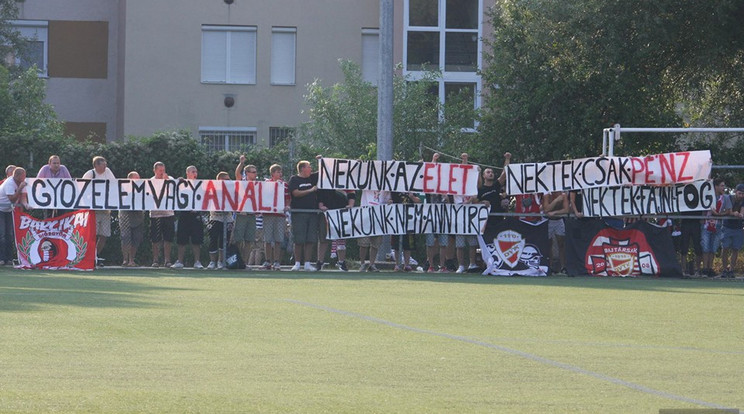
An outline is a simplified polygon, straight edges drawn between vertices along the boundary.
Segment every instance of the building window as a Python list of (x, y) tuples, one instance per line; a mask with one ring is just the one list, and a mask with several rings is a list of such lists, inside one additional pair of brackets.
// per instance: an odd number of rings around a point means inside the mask
[(364, 28), (362, 31), (362, 63), (361, 67), (363, 80), (377, 86), (379, 78), (379, 29), (373, 28)]
[[(480, 106), (481, 79), (477, 72), (480, 66), (483, 0), (404, 0), (404, 74), (415, 80), (422, 78), (425, 70), (440, 70), (442, 75), (439, 80), (438, 95), (440, 103), (445, 103), (456, 95), (458, 99), (472, 99), (475, 108)], [(463, 119), (463, 127), (469, 129), (476, 125)]]
[(447, 72), (477, 72), (479, 51), (481, 0), (407, 0), (405, 12), (407, 16), (405, 32), (406, 62), (406, 71), (421, 71), (427, 66)]
[(201, 144), (204, 145), (209, 153), (220, 151), (234, 151), (245, 150), (256, 143), (257, 129), (248, 127), (199, 127), (199, 135)]
[(46, 77), (48, 74), (48, 21), (14, 20), (9, 22), (15, 30), (19, 32), (24, 41), (23, 49), (18, 55), (11, 57), (11, 62), (26, 70), (35, 64), (39, 72), (39, 76)]
[(293, 27), (272, 27), (271, 54), (271, 84), (276, 85), (295, 85), (296, 49), (296, 41), (297, 29)]
[(288, 139), (293, 133), (293, 129), (285, 127), (269, 127), (269, 146), (272, 147), (283, 141)]
[(256, 84), (256, 26), (216, 26), (202, 25), (201, 79), (203, 83), (252, 84)]

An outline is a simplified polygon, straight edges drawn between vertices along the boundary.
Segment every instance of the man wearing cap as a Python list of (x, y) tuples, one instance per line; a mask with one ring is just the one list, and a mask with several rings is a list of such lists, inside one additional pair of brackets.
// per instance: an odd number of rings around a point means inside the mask
[[(738, 252), (744, 245), (744, 220), (741, 219), (744, 215), (744, 183), (739, 183), (736, 187), (734, 196), (724, 197), (722, 210), (727, 217), (732, 217), (723, 220), (721, 241), (722, 251), (722, 262), (723, 270), (720, 276), (723, 278), (729, 277), (733, 279), (738, 257)], [(730, 254), (731, 260), (729, 265), (729, 256)]]

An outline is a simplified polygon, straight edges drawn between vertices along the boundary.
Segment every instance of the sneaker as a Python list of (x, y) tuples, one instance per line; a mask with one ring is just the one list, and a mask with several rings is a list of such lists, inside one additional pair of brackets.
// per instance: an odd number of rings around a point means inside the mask
[(468, 266), (467, 271), (469, 271), (473, 270), (478, 269), (478, 266), (476, 264), (472, 263)]
[(398, 265), (396, 265), (395, 267), (394, 265), (393, 272), (399, 272), (401, 271)]
[(305, 262), (304, 267), (304, 269), (305, 271), (314, 272), (319, 270), (315, 267), (309, 262)]
[(5, 261), (4, 260), (0, 260), (0, 266), (1, 266), (5, 265)]
[(345, 261), (340, 261), (342, 262), (338, 262), (337, 265), (338, 269), (344, 272), (348, 272), (348, 268)]
[(216, 263), (214, 261), (210, 261), (206, 269), (211, 270), (217, 269), (216, 268)]
[(334, 252), (333, 251), (330, 255), (330, 258), (333, 259), (337, 258), (337, 254)]
[(264, 262), (260, 269), (263, 270), (272, 270), (272, 266), (271, 263), (267, 262)]
[(196, 269), (203, 269), (204, 267), (200, 262), (200, 261), (196, 260), (198, 261), (194, 262), (193, 268)]
[(325, 266), (325, 263), (321, 261), (317, 261), (319, 262), (316, 262), (315, 267), (318, 271), (322, 271), (324, 266)]
[(374, 265), (376, 264), (371, 264), (367, 267), (366, 271), (369, 272), (379, 272), (379, 269)]
[(172, 267), (172, 263), (168, 261), (166, 261), (164, 265), (164, 267)]
[(151, 267), (156, 268), (160, 267), (160, 264), (156, 262), (155, 262), (153, 263), (152, 263)]
[(175, 263), (170, 266), (173, 269), (180, 269), (184, 267), (184, 266), (180, 261), (176, 261)]
[(295, 264), (290, 270), (294, 272), (299, 271), (301, 270), (301, 266), (300, 263), (295, 263)]
[(99, 268), (103, 268), (104, 266), (104, 259), (100, 259), (100, 258), (96, 260), (96, 267)]
[(435, 273), (437, 272), (435, 268), (433, 267), (429, 267), (427, 271), (429, 273)]
[(449, 273), (449, 271), (446, 266), (439, 268), (438, 274), (439, 273)]
[(404, 273), (405, 272), (409, 272), (413, 271), (413, 270), (412, 266), (408, 265), (403, 268)]
[(281, 269), (281, 264), (278, 262), (274, 262), (272, 269), (276, 271), (280, 271)]
[(409, 260), (409, 265), (412, 266), (418, 266), (419, 263), (412, 257), (410, 257)]
[(461, 274), (465, 272), (465, 267), (461, 265), (457, 268), (456, 273)]
[(221, 270), (225, 268), (225, 262), (223, 261), (221, 261), (217, 263), (217, 270)]
[(366, 272), (369, 265), (366, 263), (365, 263), (361, 265), (359, 271), (362, 272)]

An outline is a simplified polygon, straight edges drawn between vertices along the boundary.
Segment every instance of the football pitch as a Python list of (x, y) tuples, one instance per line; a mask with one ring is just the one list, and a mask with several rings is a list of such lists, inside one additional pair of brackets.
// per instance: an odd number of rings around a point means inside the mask
[(103, 413), (125, 412), (410, 413), (452, 412), (461, 413), (658, 413), (660, 409), (687, 409), (744, 408), (744, 283), (740, 280), (625, 279), (581, 277), (503, 278), (476, 275), (332, 272), (313, 273), (126, 269), (109, 269), (86, 272), (21, 271), (0, 267), (0, 412), (25, 413), (50, 412)]

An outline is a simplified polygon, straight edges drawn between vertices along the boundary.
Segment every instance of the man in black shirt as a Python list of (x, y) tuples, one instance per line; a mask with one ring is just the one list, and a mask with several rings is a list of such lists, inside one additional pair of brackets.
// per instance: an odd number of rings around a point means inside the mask
[(295, 263), (291, 271), (300, 271), (303, 259), (305, 271), (317, 271), (311, 261), (318, 238), (318, 212), (298, 211), (293, 210), (315, 210), (319, 209), (317, 193), (317, 173), (313, 175), (310, 161), (298, 161), (297, 168), (298, 174), (291, 177), (288, 185), (291, 198), (291, 226), (294, 244), (294, 253)]
[[(505, 209), (502, 203), (504, 199), (501, 195), (506, 178), (505, 169), (510, 164), (511, 154), (508, 152), (504, 154), (504, 169), (497, 179), (493, 168), (484, 168), (482, 175), (482, 183), (478, 191), (478, 200), (491, 207), (489, 213), (504, 213)], [(489, 215), (485, 233), (489, 233), (488, 229), (492, 229), (505, 217), (499, 215)]]

